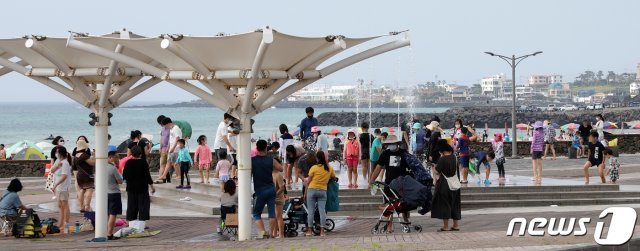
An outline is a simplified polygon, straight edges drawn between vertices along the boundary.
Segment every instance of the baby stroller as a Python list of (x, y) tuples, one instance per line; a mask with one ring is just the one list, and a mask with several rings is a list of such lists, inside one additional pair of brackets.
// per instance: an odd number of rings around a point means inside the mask
[[(422, 231), (422, 225), (414, 225), (409, 221), (404, 221), (401, 213), (405, 212), (407, 213), (412, 210), (416, 209), (416, 207), (412, 207), (403, 202), (396, 192), (384, 183), (376, 181), (373, 185), (372, 189), (376, 189), (382, 193), (385, 205), (384, 209), (377, 223), (371, 230), (371, 234), (378, 234), (389, 233), (390, 229), (388, 229), (389, 225), (394, 224), (401, 224), (403, 233), (409, 233), (413, 229), (418, 232)], [(393, 217), (394, 212), (397, 216), (397, 220), (393, 221), (394, 215)]]
[[(307, 207), (302, 198), (292, 198), (285, 202), (283, 209), (283, 213), (285, 224), (285, 229), (284, 229), (286, 237), (294, 237), (298, 236), (298, 229), (300, 224), (305, 225), (307, 221), (308, 214)], [(316, 205), (315, 210), (314, 225), (311, 231), (316, 235), (320, 235), (320, 223), (319, 225), (320, 218), (319, 211)], [(335, 223), (332, 219), (326, 218), (324, 226), (325, 231), (330, 232), (335, 228)], [(304, 233), (307, 230), (305, 226), (301, 229)]]

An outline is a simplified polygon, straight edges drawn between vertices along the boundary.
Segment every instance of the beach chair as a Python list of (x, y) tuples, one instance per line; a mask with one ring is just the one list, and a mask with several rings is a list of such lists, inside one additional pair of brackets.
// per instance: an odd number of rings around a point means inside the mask
[(226, 215), (226, 219), (223, 223), (223, 227), (221, 230), (223, 234), (225, 233), (234, 236), (230, 238), (234, 238), (237, 234), (238, 230), (238, 214), (236, 213), (230, 213)]
[(5, 236), (12, 234), (13, 227), (15, 223), (16, 220), (15, 217), (7, 216), (0, 216), (0, 230), (4, 235)]

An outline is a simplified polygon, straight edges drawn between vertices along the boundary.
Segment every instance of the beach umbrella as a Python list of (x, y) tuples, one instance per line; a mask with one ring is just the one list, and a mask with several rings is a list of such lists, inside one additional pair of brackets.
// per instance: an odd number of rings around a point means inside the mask
[(607, 121), (603, 124), (604, 129), (614, 129), (618, 128), (617, 124), (613, 122)]
[(636, 129), (640, 129), (640, 123), (638, 123), (636, 124), (631, 128)]
[(525, 124), (519, 123), (521, 124), (517, 124), (516, 127), (517, 129), (522, 130), (528, 130), (526, 129), (531, 128), (526, 124)]
[(575, 130), (577, 129), (579, 125), (575, 123), (568, 123), (570, 124), (566, 124), (560, 127), (563, 130)]
[(50, 152), (55, 146), (49, 142), (43, 142), (45, 141), (36, 143), (36, 146), (41, 149), (46, 153), (46, 152)]
[(326, 134), (336, 136), (341, 133), (339, 129), (335, 128), (334, 128), (328, 133)]
[(11, 156), (12, 154), (16, 154), (20, 151), (25, 148), (30, 148), (30, 147), (38, 149), (41, 153), (42, 151), (42, 149), (36, 145), (36, 144), (31, 141), (26, 140), (22, 140), (14, 144), (7, 148), (6, 147), (6, 152), (7, 156)]
[(17, 152), (13, 158), (13, 160), (45, 160), (45, 156), (39, 148), (32, 147), (22, 148), (19, 152)]

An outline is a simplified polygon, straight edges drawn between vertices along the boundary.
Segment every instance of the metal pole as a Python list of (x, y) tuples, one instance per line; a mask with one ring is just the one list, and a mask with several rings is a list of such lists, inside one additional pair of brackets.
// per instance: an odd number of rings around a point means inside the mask
[(251, 210), (251, 197), (252, 191), (251, 186), (252, 182), (251, 171), (251, 160), (250, 156), (251, 146), (251, 128), (250, 117), (244, 113), (240, 118), (242, 129), (238, 137), (238, 151), (237, 155), (238, 159), (238, 217), (239, 221), (238, 228), (238, 239), (241, 241), (246, 240), (250, 240), (251, 236), (252, 223)]
[(95, 169), (96, 206), (95, 211), (95, 240), (98, 241), (102, 240), (102, 241), (106, 240), (107, 234), (107, 189), (108, 178), (107, 165), (108, 133), (108, 110), (102, 107), (100, 107), (94, 110), (98, 120), (95, 126), (95, 136), (96, 140), (95, 159), (96, 162)]
[(516, 119), (516, 72), (516, 61), (515, 63), (516, 58), (515, 55), (512, 55), (512, 64), (511, 62), (512, 70), (512, 138), (512, 158), (517, 158), (517, 140)]

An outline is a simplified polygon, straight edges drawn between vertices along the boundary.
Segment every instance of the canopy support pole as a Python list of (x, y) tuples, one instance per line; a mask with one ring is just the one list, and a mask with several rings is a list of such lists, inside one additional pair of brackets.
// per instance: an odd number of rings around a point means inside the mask
[(98, 119), (98, 120), (95, 126), (95, 136), (96, 142), (95, 159), (96, 163), (95, 168), (96, 173), (95, 178), (96, 196), (95, 200), (96, 204), (95, 213), (95, 241), (106, 241), (107, 233), (107, 224), (108, 220), (107, 211), (107, 198), (108, 172), (107, 168), (108, 133), (108, 115), (109, 109), (105, 107), (94, 107), (94, 111)]
[(265, 55), (267, 51), (269, 46), (273, 41), (273, 33), (272, 29), (268, 25), (263, 29), (262, 36), (263, 34), (262, 40), (259, 46), (255, 57), (252, 66), (250, 79), (248, 80), (241, 109), (245, 113), (249, 112), (250, 106), (251, 108), (254, 93), (259, 74), (263, 61)]
[(238, 159), (238, 222), (238, 241), (250, 240), (252, 227), (251, 202), (251, 186), (252, 182), (251, 171), (252, 166), (250, 154), (251, 148), (251, 125), (250, 121), (251, 117), (247, 114), (240, 114), (240, 121), (242, 129), (238, 137), (238, 151), (237, 155)]
[(154, 77), (154, 78), (149, 79), (125, 93), (120, 97), (118, 99), (114, 107), (122, 104), (141, 93), (150, 88), (161, 82), (162, 82), (162, 80)]
[[(14, 71), (7, 67), (2, 67), (4, 68), (0, 68), (0, 76), (6, 75), (7, 74)], [(22, 66), (26, 66), (29, 64), (21, 60), (14, 63)]]
[(25, 41), (25, 47), (33, 50), (45, 58), (50, 62), (56, 66), (59, 70), (63, 72), (64, 76), (68, 76), (72, 74), (72, 69), (53, 52), (44, 45), (39, 43), (36, 39), (32, 38)]
[[(111, 89), (113, 81), (113, 78), (115, 74), (118, 63), (114, 60), (111, 60), (109, 66), (108, 70), (107, 75), (104, 81), (104, 88), (100, 96), (99, 103), (100, 108), (101, 107), (105, 107), (104, 106), (107, 100), (107, 97), (109, 97), (111, 93)], [(123, 49), (123, 46), (119, 43), (116, 47), (115, 52), (120, 54)]]
[(208, 79), (212, 77), (213, 74), (211, 72), (207, 67), (190, 52), (186, 49), (181, 46), (177, 43), (169, 39), (164, 38), (161, 42), (161, 48), (169, 51), (173, 54), (186, 62), (199, 72), (203, 77)]
[(165, 80), (168, 82), (194, 95), (202, 99), (226, 112), (230, 111), (231, 107), (231, 104), (226, 103), (223, 99), (217, 98), (203, 90), (185, 81), (179, 80)]

